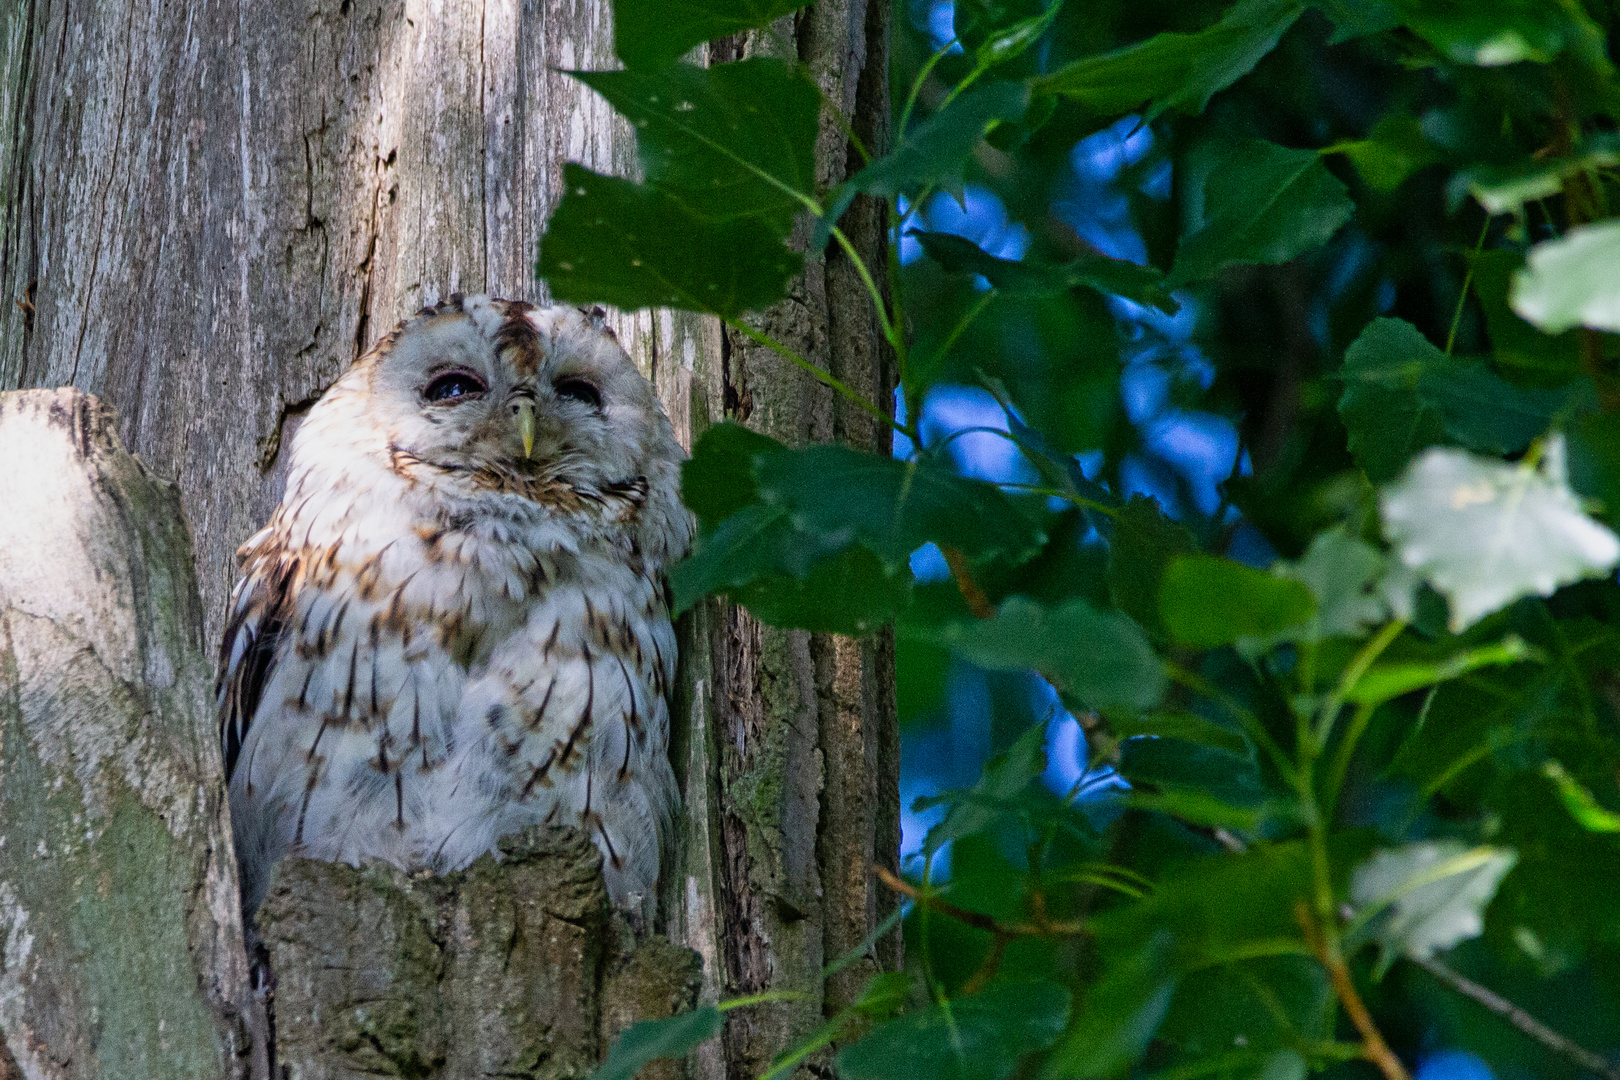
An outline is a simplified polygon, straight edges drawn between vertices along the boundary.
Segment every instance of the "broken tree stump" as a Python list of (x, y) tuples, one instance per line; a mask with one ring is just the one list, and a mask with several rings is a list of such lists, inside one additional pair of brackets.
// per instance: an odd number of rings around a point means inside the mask
[(113, 410), (78, 390), (64, 389), (0, 393), (0, 943), (0, 1026), (10, 1058), (30, 1080), (126, 1080), (143, 1077), (206, 1080), (247, 1074), (252, 1006), (210, 690), (212, 665), (205, 648), (192, 549), (175, 487), (153, 476), (122, 447)]

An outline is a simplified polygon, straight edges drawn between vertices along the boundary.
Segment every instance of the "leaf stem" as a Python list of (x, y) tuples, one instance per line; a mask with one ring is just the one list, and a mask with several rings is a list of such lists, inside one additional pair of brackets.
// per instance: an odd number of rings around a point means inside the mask
[(1298, 901), (1295, 908), (1295, 916), (1313, 952), (1329, 973), (1336, 995), (1362, 1038), (1362, 1055), (1379, 1069), (1387, 1080), (1411, 1080), (1406, 1068), (1384, 1040), (1354, 985), (1353, 980), (1331, 929), (1319, 926), (1304, 901)]
[(896, 128), (897, 135), (903, 140), (913, 111), (923, 86), (937, 64), (959, 43), (958, 38), (953, 36), (924, 62), (913, 81), (902, 109)]
[(1264, 750), (1286, 782), (1297, 787), (1299, 774), (1294, 764), (1272, 737), (1258, 717), (1201, 676), (1167, 659), (1164, 664), (1166, 673), (1172, 681), (1219, 704), (1238, 721), (1250, 739)]
[(734, 317), (722, 316), (724, 322), (759, 344), (769, 349), (800, 367), (815, 379), (847, 399), (878, 420), (915, 441), (915, 433), (909, 425), (903, 425), (862, 395), (781, 343)]
[(1319, 752), (1325, 746), (1345, 698), (1376, 660), (1409, 624), (1405, 620), (1395, 619), (1383, 627), (1356, 655), (1343, 673), (1337, 685), (1319, 711), (1314, 736), (1314, 751)]
[(756, 1005), (782, 1002), (810, 1000), (810, 995), (799, 991), (769, 991), (758, 994), (723, 1001), (716, 1004), (715, 1008), (722, 1013), (735, 1009)]
[(830, 228), (830, 234), (839, 244), (856, 269), (871, 298), (886, 340), (893, 346), (898, 348), (896, 327), (891, 321), (886, 309), (886, 302), (867, 265), (845, 233), (835, 225)]
[(1491, 222), (1491, 215), (1487, 213), (1473, 252), (1474, 257), (1469, 260), (1459, 296), (1450, 325), (1444, 351), (1446, 355), (1451, 355), (1474, 274), (1475, 262), (1483, 247)]

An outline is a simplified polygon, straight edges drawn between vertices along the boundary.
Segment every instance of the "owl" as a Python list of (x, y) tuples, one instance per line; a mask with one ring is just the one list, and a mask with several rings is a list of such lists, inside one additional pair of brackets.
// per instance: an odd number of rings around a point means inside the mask
[(401, 324), (320, 397), (295, 435), (285, 495), (267, 526), (241, 546), (242, 579), (234, 591), (220, 653), (217, 702), (245, 909), (251, 914), (263, 897), (273, 864), (286, 855), (355, 864), (370, 856), (412, 871), (450, 872), (491, 850), (497, 838), (537, 822), (580, 826), (601, 850), (608, 893), (620, 907), (649, 916), (678, 795), (668, 755), (669, 697), (677, 655), (663, 571), (688, 547), (692, 523), (677, 494), (682, 451), (648, 383), (593, 314), (476, 296), (452, 298)]

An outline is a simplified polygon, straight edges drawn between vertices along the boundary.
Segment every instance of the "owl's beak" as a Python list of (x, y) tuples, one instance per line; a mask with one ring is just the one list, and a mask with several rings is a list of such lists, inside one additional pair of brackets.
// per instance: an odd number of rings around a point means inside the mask
[(525, 458), (531, 458), (536, 430), (535, 405), (532, 399), (523, 396), (513, 405)]

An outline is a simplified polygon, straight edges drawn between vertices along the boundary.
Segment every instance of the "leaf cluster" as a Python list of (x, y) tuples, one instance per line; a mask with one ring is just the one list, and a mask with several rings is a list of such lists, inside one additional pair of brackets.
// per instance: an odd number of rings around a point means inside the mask
[[(904, 876), (884, 880), (906, 900), (907, 964), (781, 1055), (772, 1078), (819, 1053), (845, 1078), (1194, 1076), (1406, 1075), (1436, 1045), (1472, 1050), (1509, 1072), (1573, 1077), (1620, 1041), (1620, 839), (1620, 344), (1620, 80), (1609, 57), (1620, 42), (1620, 15), (1598, 0), (1194, 0), (956, 0), (951, 40), (896, 27), (891, 144), (859, 147), (845, 178), (817, 178), (817, 132), (848, 125), (796, 62), (762, 57), (704, 66), (690, 52), (721, 34), (761, 34), (801, 3), (622, 0), (614, 37), (625, 71), (576, 73), (635, 127), (638, 181), (569, 168), (537, 267), (559, 299), (705, 311), (897, 430), (902, 458), (835, 445), (789, 446), (729, 422), (702, 431), (682, 480), (701, 535), (670, 581), (679, 611), (722, 594), (774, 625), (856, 635), (893, 632), (905, 717), (925, 723), (963, 672), (1023, 681), (1045, 705), (996, 728), (996, 753), (973, 782), (918, 803), (936, 822)], [(783, 299), (807, 258), (836, 246), (858, 267), (897, 369), (899, 408), (861, 396), (760, 330), (751, 316)], [(1016, 484), (965, 476), (953, 434), (924, 423), (936, 395), (965, 385), (1000, 410), (994, 430), (1020, 461)], [(712, 1037), (742, 999), (628, 1031), (603, 1069), (616, 1078)], [(1175, 456), (1175, 434), (1199, 423), (1235, 433), (1235, 453), (1202, 493)], [(1029, 250), (1014, 259), (943, 211), (989, 194), (1023, 227)], [(859, 198), (884, 202), (895, 231), (883, 262), (868, 266), (838, 225)], [(1061, 786), (1046, 746), (1052, 711), (1079, 718), (1089, 757)], [(915, 577), (918, 551), (935, 553), (949, 574)]]

